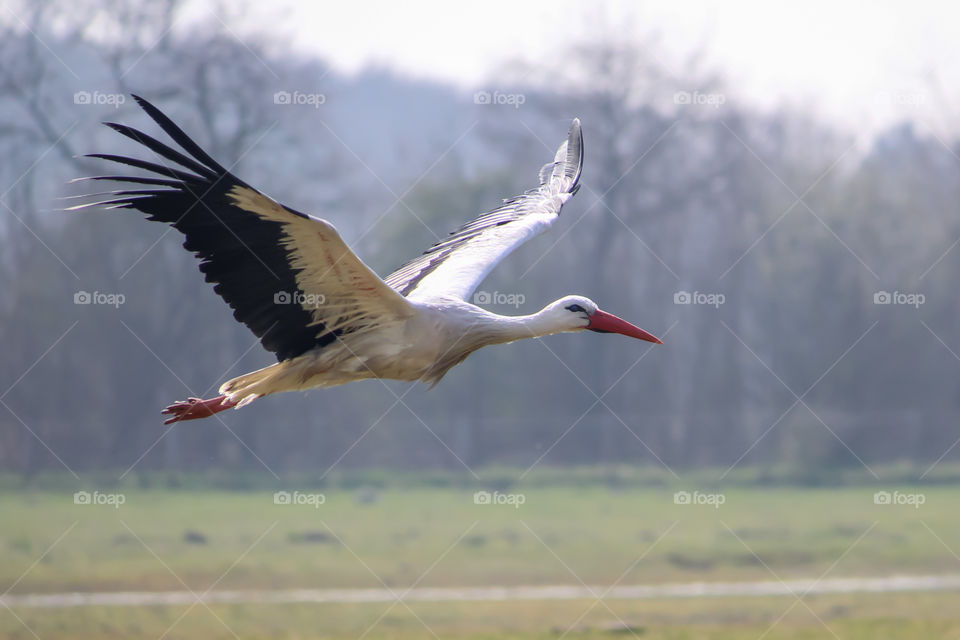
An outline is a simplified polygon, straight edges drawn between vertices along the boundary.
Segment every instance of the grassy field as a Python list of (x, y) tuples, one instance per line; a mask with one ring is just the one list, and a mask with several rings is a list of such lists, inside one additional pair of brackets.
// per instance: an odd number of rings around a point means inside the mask
[(411, 603), (408, 610), (402, 605), (263, 605), (130, 608), (126, 607), (55, 610), (18, 609), (19, 622), (11, 612), (0, 612), (0, 634), (5, 638), (28, 640), (35, 634), (44, 640), (109, 638), (192, 639), (272, 638), (358, 640), (446, 638), (528, 640), (643, 638), (657, 640), (786, 640), (838, 638), (845, 640), (925, 640), (960, 637), (960, 621), (956, 594), (878, 594), (853, 596), (807, 597), (802, 604), (784, 596), (779, 598), (625, 601), (611, 601), (599, 604), (592, 601), (495, 603)]
[[(75, 504), (72, 491), (14, 491), (0, 495), (0, 588), (13, 594), (76, 591), (219, 589), (450, 586), (553, 584), (621, 584), (923, 574), (960, 573), (960, 486), (929, 486), (915, 489), (901, 486), (830, 489), (733, 488), (694, 494), (692, 486), (616, 490), (603, 487), (510, 489), (514, 504), (475, 504), (473, 491), (454, 489), (325, 489), (322, 505), (312, 489), (290, 499), (305, 504), (276, 504), (271, 492), (122, 490), (122, 499), (107, 491), (90, 499), (124, 504)], [(0, 609), (0, 633), (5, 637), (42, 638), (159, 637), (176, 621), (167, 638), (234, 637), (229, 628), (242, 637), (356, 638), (373, 625), (366, 638), (430, 637), (423, 623), (441, 637), (556, 638), (572, 627), (569, 638), (608, 637), (624, 622), (643, 638), (757, 638), (795, 602), (791, 597), (729, 598), (591, 602), (415, 603), (395, 606), (380, 619), (389, 604), (156, 607), (100, 607), (77, 609)], [(824, 638), (835, 634), (843, 638), (960, 638), (956, 593), (808, 596), (772, 628), (765, 638)], [(905, 496), (920, 494), (924, 504), (874, 504), (874, 492), (883, 489)], [(674, 492), (689, 490), (691, 499), (722, 504), (675, 504)]]

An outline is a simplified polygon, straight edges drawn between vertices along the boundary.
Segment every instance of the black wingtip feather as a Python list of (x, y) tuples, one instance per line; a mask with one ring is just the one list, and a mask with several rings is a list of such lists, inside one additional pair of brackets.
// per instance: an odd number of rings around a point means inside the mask
[(219, 175), (228, 174), (227, 170), (213, 159), (178, 126), (157, 108), (145, 99), (135, 94), (130, 94), (150, 118), (159, 125), (167, 135), (198, 161), (213, 170)]
[(104, 125), (133, 140), (147, 147), (155, 153), (200, 175), (212, 179), (220, 177), (215, 171), (186, 156), (147, 134), (126, 125), (110, 122), (103, 122)]
[(196, 175), (161, 165), (133, 158), (111, 154), (106, 154), (94, 153), (92, 154), (86, 154), (85, 157), (101, 159), (142, 169), (182, 181), (186, 185), (195, 184), (202, 184), (204, 179)]
[(160, 178), (137, 176), (108, 176), (90, 176), (72, 179), (69, 183), (76, 183), (91, 180), (134, 183), (136, 184), (155, 185), (165, 186), (179, 189), (183, 186), (181, 181), (164, 178)]

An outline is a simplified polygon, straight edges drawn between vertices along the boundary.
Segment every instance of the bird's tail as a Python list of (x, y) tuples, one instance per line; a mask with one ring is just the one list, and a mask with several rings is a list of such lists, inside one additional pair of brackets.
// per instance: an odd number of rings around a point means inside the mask
[(286, 372), (285, 362), (280, 362), (232, 379), (226, 382), (220, 387), (219, 392), (224, 395), (231, 401), (236, 402), (238, 408), (246, 405), (258, 398), (282, 390), (277, 384)]

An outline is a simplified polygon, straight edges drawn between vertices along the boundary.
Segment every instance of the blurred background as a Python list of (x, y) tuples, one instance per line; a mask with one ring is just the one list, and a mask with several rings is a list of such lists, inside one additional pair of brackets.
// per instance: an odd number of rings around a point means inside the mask
[[(788, 9), (759, 2), (630, 3), (278, 3), (86, 0), (6, 2), (0, 15), (0, 336), (0, 506), (3, 510), (0, 631), (6, 637), (449, 637), (596, 635), (619, 632), (658, 637), (878, 637), (957, 637), (960, 619), (946, 607), (960, 573), (960, 492), (960, 343), (954, 275), (960, 268), (960, 138), (954, 9), (935, 3), (812, 3)], [(178, 234), (126, 210), (64, 212), (70, 197), (91, 191), (70, 179), (110, 172), (84, 153), (138, 154), (137, 146), (98, 123), (115, 120), (161, 136), (129, 94), (149, 99), (237, 176), (285, 204), (332, 221), (362, 259), (383, 276), (473, 216), (532, 186), (576, 116), (582, 119), (586, 156), (581, 189), (550, 232), (519, 249), (483, 283), (475, 301), (500, 314), (533, 313), (555, 298), (576, 292), (665, 339), (662, 348), (602, 335), (562, 335), (479, 351), (435, 388), (381, 381), (268, 398), (217, 420), (162, 427), (158, 410), (177, 399), (210, 395), (222, 382), (273, 360), (202, 279)], [(197, 596), (209, 589), (377, 588), (458, 587), (606, 584), (577, 606), (546, 600), (408, 605), (314, 604), (84, 606), (18, 601), (30, 594), (175, 591)], [(751, 599), (598, 598), (609, 585), (739, 581), (824, 580), (843, 577), (878, 579), (915, 576), (917, 588), (822, 596), (816, 584)]]

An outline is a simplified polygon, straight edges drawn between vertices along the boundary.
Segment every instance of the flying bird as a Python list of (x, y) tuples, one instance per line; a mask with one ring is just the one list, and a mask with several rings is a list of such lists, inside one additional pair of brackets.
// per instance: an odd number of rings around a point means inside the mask
[(539, 185), (467, 223), (383, 279), (361, 261), (330, 222), (295, 211), (266, 196), (221, 166), (161, 111), (139, 96), (132, 97), (182, 152), (130, 126), (109, 122), (105, 125), (151, 150), (157, 162), (110, 154), (87, 155), (149, 172), (153, 175), (99, 175), (77, 180), (102, 180), (136, 185), (107, 193), (107, 199), (70, 208), (98, 206), (139, 210), (149, 219), (170, 224), (186, 237), (183, 246), (200, 260), (199, 269), (233, 310), (235, 319), (247, 326), (277, 359), (277, 363), (224, 382), (215, 398), (179, 401), (165, 408), (166, 424), (205, 417), (277, 392), (334, 386), (372, 377), (437, 384), (449, 370), (481, 347), (558, 333), (584, 330), (613, 333), (662, 344), (654, 335), (602, 310), (590, 299), (573, 294), (554, 301), (533, 315), (502, 317), (467, 301), (489, 272), (508, 254), (555, 223), (563, 205), (578, 191), (583, 161), (581, 123), (575, 118), (554, 159), (539, 171)]

